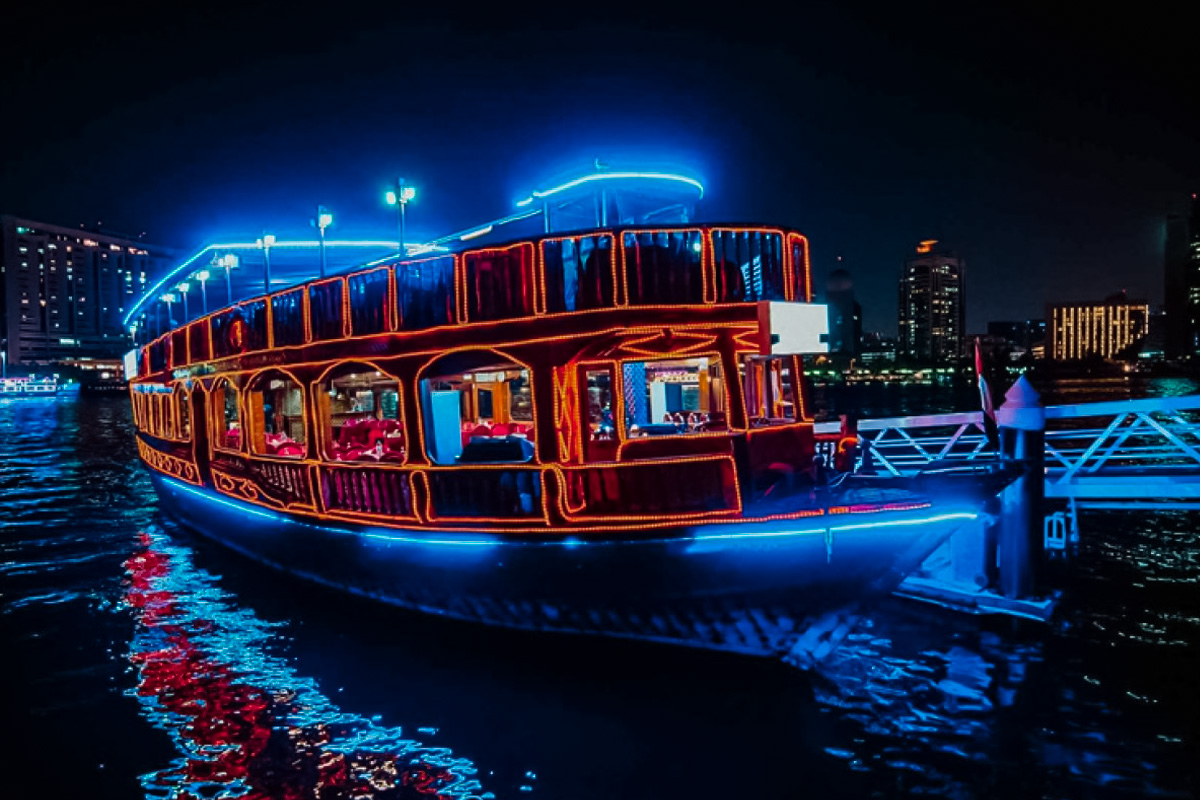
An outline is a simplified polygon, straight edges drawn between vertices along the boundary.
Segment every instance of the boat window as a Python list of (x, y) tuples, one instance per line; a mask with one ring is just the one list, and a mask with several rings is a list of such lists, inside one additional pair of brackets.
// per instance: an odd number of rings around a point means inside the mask
[(556, 313), (610, 307), (615, 305), (613, 265), (613, 237), (609, 235), (574, 237), (543, 241), (542, 248), (547, 313)]
[(455, 305), (455, 256), (447, 256), (426, 260), (399, 264), (396, 268), (396, 281), (400, 318), (401, 330), (420, 330), (454, 323), (456, 318)]
[(793, 359), (789, 357), (772, 357), (744, 356), (739, 368), (749, 421), (752, 427), (789, 423), (798, 420), (799, 411), (795, 393), (797, 388), (792, 373)]
[(386, 267), (347, 278), (352, 335), (357, 336), (386, 332), (390, 328), (389, 313), (389, 271)]
[(808, 282), (809, 268), (807, 239), (797, 234), (789, 234), (788, 245), (791, 250), (791, 257), (794, 286), (794, 299), (798, 301), (809, 301), (809, 287)]
[(219, 358), (266, 348), (266, 318), (265, 303), (262, 299), (242, 304), (212, 317), (210, 322), (214, 357)]
[(215, 447), (228, 450), (240, 450), (242, 437), (239, 407), (239, 391), (229, 380), (223, 380), (217, 383), (211, 395), (211, 405), (213, 417), (212, 435), (211, 440)]
[(290, 377), (282, 373), (270, 372), (256, 377), (247, 388), (247, 411), (250, 423), (251, 451), (256, 454), (302, 459), (306, 454), (306, 436), (303, 393), (300, 385)]
[(149, 354), (149, 366), (151, 372), (161, 372), (167, 368), (166, 345), (166, 339), (160, 338), (150, 344), (148, 348)]
[(175, 391), (174, 397), (177, 406), (178, 426), (177, 434), (179, 439), (187, 440), (191, 440), (190, 409), (190, 396), (187, 390), (181, 387)]
[(463, 255), (465, 282), (467, 319), (471, 322), (499, 320), (531, 315), (534, 314), (533, 250), (531, 245), (521, 244), (507, 248), (468, 252)]
[(158, 402), (158, 394), (148, 394), (149, 418), (150, 422), (149, 429), (154, 436), (161, 436), (161, 408)]
[(623, 235), (626, 289), (629, 305), (642, 305), (700, 303), (704, 302), (703, 259), (703, 236), (699, 230), (666, 232), (630, 232)]
[(584, 447), (586, 458), (590, 461), (615, 460), (617, 453), (617, 436), (613, 402), (614, 398), (613, 392), (615, 382), (613, 369), (609, 367), (585, 369), (582, 387), (584, 391), (583, 408), (587, 424), (584, 435), (585, 441)]
[(190, 361), (196, 363), (207, 361), (210, 357), (208, 324), (206, 320), (194, 322), (188, 326), (188, 345)]
[(159, 410), (159, 417), (161, 425), (160, 430), (160, 434), (163, 438), (172, 439), (177, 438), (176, 429), (175, 411), (173, 400), (173, 394), (160, 393), (155, 395), (156, 400)]
[(170, 358), (172, 367), (179, 367), (186, 366), (188, 362), (187, 341), (187, 328), (181, 328), (171, 332), (170, 340)]
[(782, 236), (777, 233), (749, 230), (714, 230), (712, 235), (716, 290), (716, 299), (718, 303), (785, 299), (786, 285), (784, 270)]
[(394, 377), (367, 364), (345, 364), (335, 370), (321, 382), (317, 399), (322, 451), (326, 459), (340, 461), (404, 462), (406, 453), (405, 438), (400, 410), (399, 383)]
[(273, 341), (275, 347), (299, 346), (305, 342), (304, 301), (303, 288), (277, 294), (271, 298)]
[(622, 363), (622, 375), (625, 404), (625, 429), (628, 439), (649, 436), (682, 435), (727, 429), (726, 393), (719, 360), (713, 356), (696, 358)]
[(311, 337), (313, 341), (319, 341), (342, 338), (343, 333), (342, 323), (343, 295), (344, 287), (341, 278), (309, 285), (309, 310)]
[(526, 367), (511, 362), (488, 360), (497, 358), (494, 353), (450, 355), (430, 367), (421, 383), (421, 395), (427, 453), (433, 462), (439, 464), (530, 461), (533, 457), (535, 429), (530, 375)]

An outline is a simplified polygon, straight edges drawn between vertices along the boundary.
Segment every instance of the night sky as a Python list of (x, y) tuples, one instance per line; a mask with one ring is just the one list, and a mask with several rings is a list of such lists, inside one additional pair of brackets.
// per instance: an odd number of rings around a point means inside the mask
[(938, 238), (968, 261), (968, 331), (982, 331), (989, 320), (1042, 317), (1046, 300), (1095, 300), (1119, 289), (1162, 302), (1162, 219), (1200, 188), (1200, 114), (1197, 109), (1195, 12), (1134, 6), (1089, 4), (1072, 13), (1006, 4), (1003, 11), (897, 4), (852, 9), (798, 8), (779, 17), (736, 3), (720, 14), (694, 3), (672, 13), (599, 4), (544, 11), (512, 2), (438, 18), (438, 3), (367, 6), (328, 2), (319, 7), (198, 4), (125, 10), (117, 3), (82, 8), (43, 2), (5, 9), (0, 64), (4, 164), (0, 177), (0, 211), (71, 226), (86, 222), (189, 250), (217, 240), (254, 238), (266, 228), (280, 235), (305, 235), (316, 202), (337, 214), (336, 236), (394, 236), (394, 215), (380, 200), (388, 180), (403, 174), (420, 192), (410, 211), (410, 240), (435, 236), (505, 215), (531, 188), (600, 157), (615, 166), (676, 166), (705, 180), (704, 219), (789, 224), (809, 234), (819, 286), (840, 256), (855, 278), (867, 329), (895, 334), (898, 269), (919, 239)]

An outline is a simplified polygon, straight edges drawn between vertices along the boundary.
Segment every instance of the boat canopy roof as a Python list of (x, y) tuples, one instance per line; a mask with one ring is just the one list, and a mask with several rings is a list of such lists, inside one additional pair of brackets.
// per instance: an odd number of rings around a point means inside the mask
[[(130, 308), (123, 321), (139, 339), (185, 323), (215, 309), (319, 278), (343, 274), (397, 258), (400, 243), (393, 238), (361, 240), (329, 239), (324, 242), (324, 255), (319, 239), (278, 240), (266, 245), (262, 238), (209, 244), (155, 282)], [(549, 182), (516, 201), (513, 214), (422, 243), (405, 242), (406, 255), (411, 258), (461, 250), (500, 241), (582, 229), (634, 225), (687, 224), (695, 219), (696, 202), (704, 197), (704, 185), (695, 178), (674, 172), (645, 170), (611, 170), (597, 162), (596, 171)]]

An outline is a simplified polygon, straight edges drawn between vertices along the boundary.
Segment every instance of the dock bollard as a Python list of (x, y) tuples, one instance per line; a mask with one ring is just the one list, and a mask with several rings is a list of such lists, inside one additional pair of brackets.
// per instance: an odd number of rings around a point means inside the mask
[(1004, 404), (995, 412), (1001, 439), (1001, 451), (1004, 458), (1024, 462), (1024, 474), (1001, 493), (1001, 512), (998, 554), (1001, 592), (1008, 599), (1031, 597), (1035, 589), (1035, 564), (1039, 563), (1042, 537), (1042, 511), (1045, 475), (1045, 410), (1036, 391), (1023, 374), (1006, 393)]

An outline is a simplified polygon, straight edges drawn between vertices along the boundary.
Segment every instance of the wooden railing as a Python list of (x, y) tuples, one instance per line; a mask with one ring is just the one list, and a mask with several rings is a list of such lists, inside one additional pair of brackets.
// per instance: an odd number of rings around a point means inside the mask
[(410, 472), (402, 469), (379, 467), (344, 466), (327, 464), (319, 468), (321, 497), (323, 505), (327, 512), (403, 518), (415, 518), (412, 495)]

